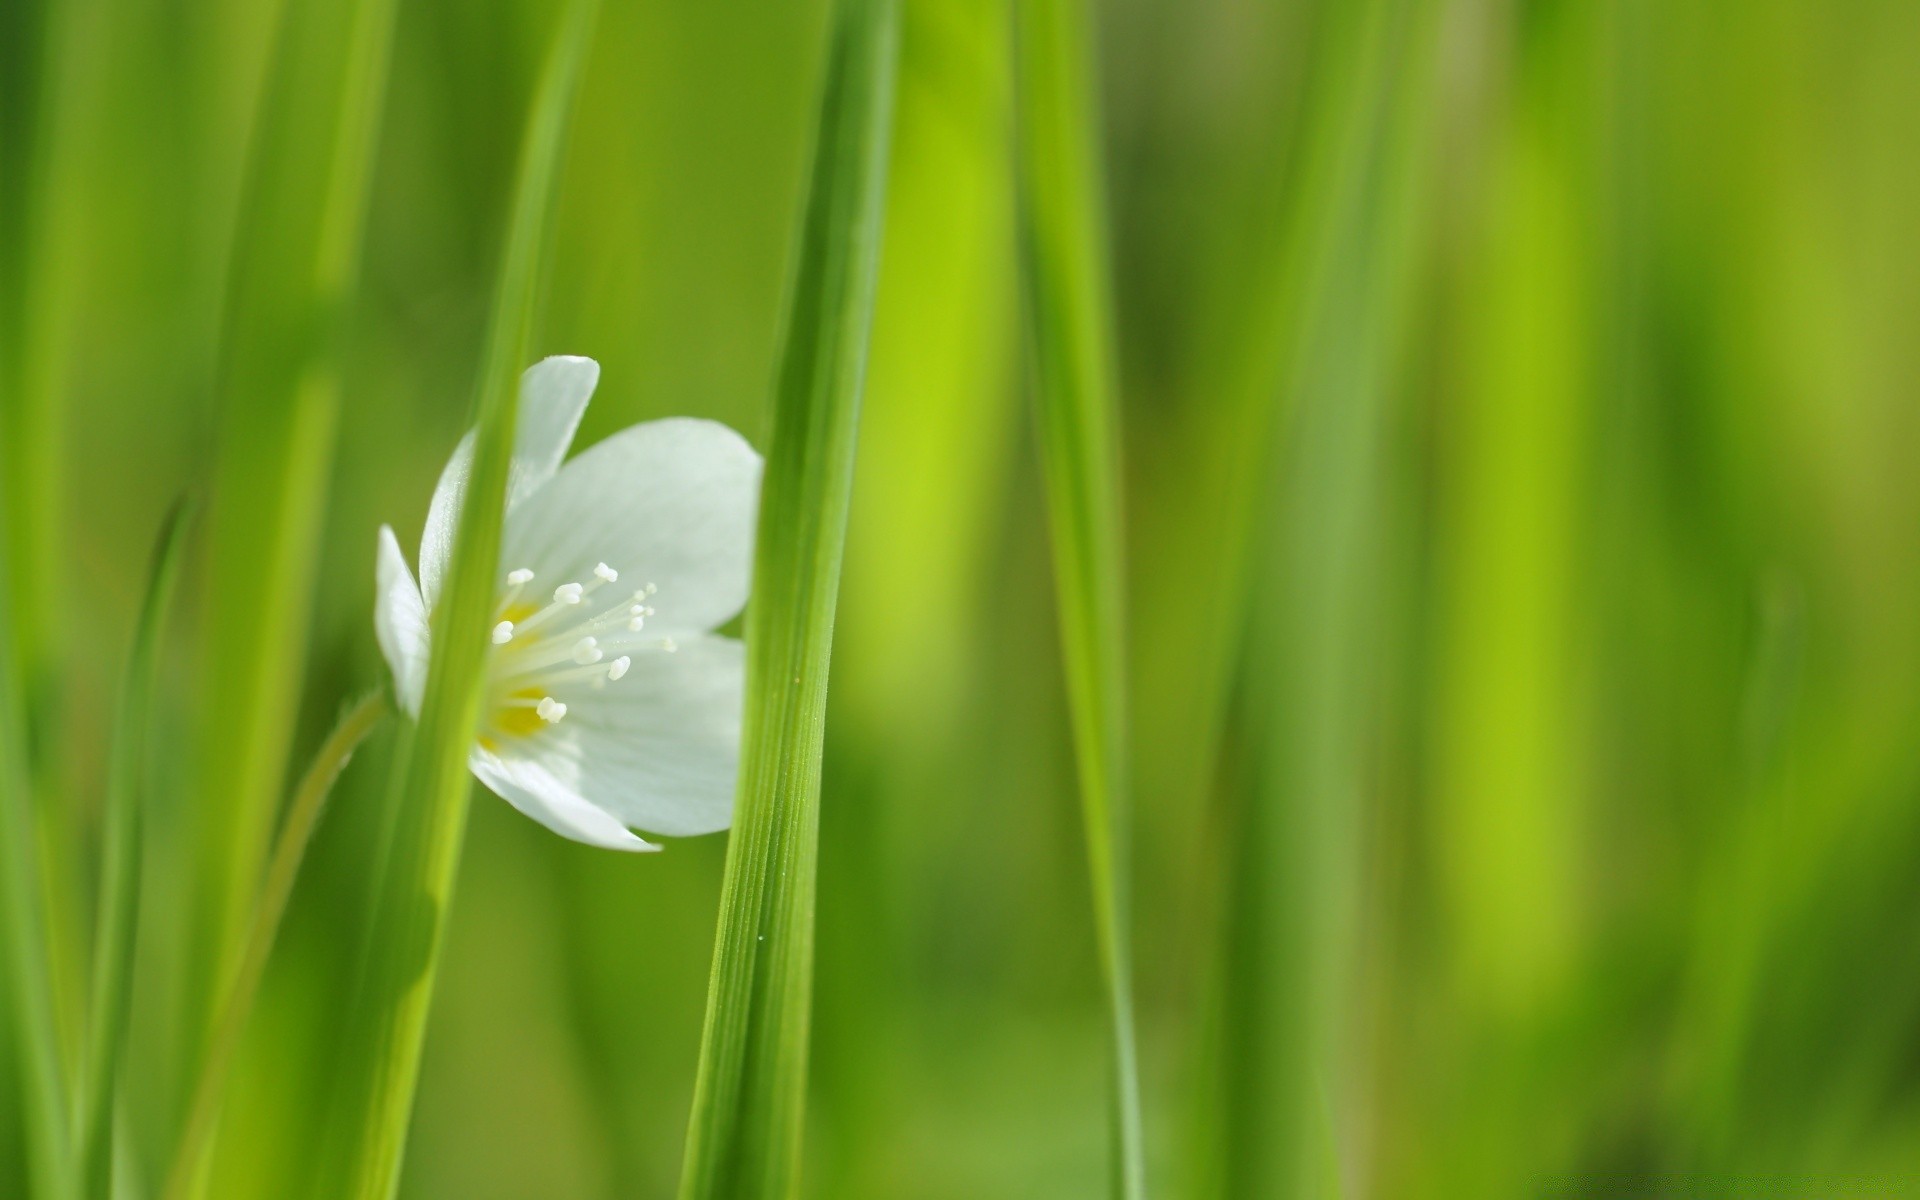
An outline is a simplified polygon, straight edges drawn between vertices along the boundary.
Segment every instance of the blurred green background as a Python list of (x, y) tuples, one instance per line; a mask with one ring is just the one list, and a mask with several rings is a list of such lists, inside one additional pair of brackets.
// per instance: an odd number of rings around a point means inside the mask
[[(1271, 873), (1286, 874), (1331, 948), (1306, 957), (1332, 1015), (1310, 1083), (1346, 1196), (1920, 1195), (1920, 63), (1920, 7), (1907, 0), (1431, 0), (1119, 0), (1096, 7), (1113, 234), (1131, 582), (1134, 927), (1151, 1173), (1161, 1196), (1251, 1196), (1240, 1165), (1270, 1119), (1240, 1040), (1296, 1007), (1254, 977), (1271, 949), (1247, 914)], [(1107, 1186), (1103, 1031), (1015, 284), (1005, 0), (906, 0), (887, 236), (833, 677), (824, 792), (809, 1193), (821, 1197), (1097, 1197)], [(54, 882), (84, 913), (113, 696), (163, 505), (212, 476), (226, 284), (277, 9), (254, 0), (0, 1), (0, 432), (15, 448), (8, 516), (47, 520), (32, 721), (35, 761), (70, 843)], [(474, 806), (402, 1194), (422, 1198), (670, 1196), (688, 1113), (724, 846), (716, 836), (636, 859), (565, 843), (483, 793)], [(822, 44), (822, 3), (606, 1), (574, 125), (537, 351), (596, 357), (604, 373), (578, 445), (650, 416), (709, 415), (761, 440)], [(391, 521), (411, 553), (433, 482), (467, 418), (516, 145), (557, 6), (548, 0), (399, 0), (292, 753), (303, 763), (346, 697), (380, 677), (370, 618), (374, 528)], [(348, 769), (303, 878), (227, 1107), (213, 1195), (272, 1198), (310, 1154), (383, 799), (387, 735)], [(190, 562), (156, 778), (125, 1123), (138, 1175), (153, 1183), (177, 1134), (194, 938), (189, 861), (210, 588)], [(12, 1070), (0, 1088), (0, 1196), (25, 1187)], [(1342, 174), (1340, 144), (1379, 97), (1381, 167)], [(17, 398), (34, 385), (57, 397), (59, 436), (34, 443)], [(1262, 857), (1307, 812), (1299, 859)]]

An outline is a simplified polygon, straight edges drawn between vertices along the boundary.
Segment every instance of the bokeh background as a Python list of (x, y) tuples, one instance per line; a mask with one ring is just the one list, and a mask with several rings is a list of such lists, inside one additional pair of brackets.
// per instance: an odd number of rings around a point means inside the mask
[[(1920, 1195), (1920, 33), (1911, 0), (1456, 0), (1367, 6), (1395, 51), (1362, 70), (1342, 0), (1118, 0), (1096, 6), (1115, 270), (1130, 570), (1135, 945), (1152, 1177), (1161, 1196), (1231, 1196), (1265, 1119), (1240, 1039), (1294, 1010), (1256, 977), (1271, 948), (1242, 913), (1274, 871), (1275, 814), (1334, 814), (1299, 840), (1314, 852), (1339, 1018), (1316, 1082), (1345, 1196)], [(833, 677), (824, 798), (809, 1193), (823, 1198), (1070, 1198), (1105, 1194), (1103, 1030), (1015, 283), (1005, 0), (907, 0), (886, 243)], [(75, 848), (95, 837), (108, 720), (161, 509), (216, 473), (216, 369), (242, 182), (268, 72), (275, 5), (251, 0), (6, 0), (0, 7), (0, 371), (53, 362), (63, 431), (8, 500), (54, 522), (34, 750)], [(473, 808), (403, 1194), (464, 1199), (672, 1195), (690, 1097), (725, 842), (708, 837), (636, 859), (565, 843), (482, 793)], [(605, 369), (580, 444), (655, 415), (713, 416), (761, 441), (824, 34), (821, 2), (606, 0), (571, 139), (537, 351), (592, 355)], [(411, 549), (435, 478), (467, 418), (519, 130), (558, 7), (549, 0), (400, 0), (325, 518), (291, 761), (303, 762), (346, 697), (380, 678), (370, 619), (374, 529), (391, 521)], [(307, 1155), (344, 997), (385, 783), (383, 739), (348, 769), (304, 876), (227, 1106), (214, 1195), (272, 1198)], [(139, 1175), (152, 1180), (176, 1135), (196, 915), (177, 852), (192, 830), (210, 597), (194, 568), (165, 671), (169, 732), (158, 758), (126, 1121)], [(1398, 190), (1322, 188), (1323, 146), (1356, 94), (1408, 114)], [(11, 1070), (0, 1094), (0, 1195), (24, 1187)], [(1323, 234), (1335, 248), (1271, 321), (1272, 262), (1312, 260)], [(51, 161), (58, 253), (21, 214)], [(92, 857), (75, 851), (54, 878), (83, 913)], [(1338, 761), (1287, 768), (1288, 728)], [(51, 16), (79, 9), (84, 37), (50, 50)], [(1277, 335), (1310, 367), (1269, 377)]]

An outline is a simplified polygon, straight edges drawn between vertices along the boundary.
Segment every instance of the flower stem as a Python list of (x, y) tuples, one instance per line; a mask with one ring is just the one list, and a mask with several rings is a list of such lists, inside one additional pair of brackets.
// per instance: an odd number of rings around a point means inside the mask
[(185, 1200), (191, 1196), (211, 1139), (230, 1066), (244, 1031), (304, 857), (332, 787), (358, 746), (393, 710), (388, 690), (382, 687), (350, 708), (321, 746), (297, 786), (271, 857), (235, 975), (227, 991), (193, 1094), (188, 1120), (163, 1193), (165, 1200)]

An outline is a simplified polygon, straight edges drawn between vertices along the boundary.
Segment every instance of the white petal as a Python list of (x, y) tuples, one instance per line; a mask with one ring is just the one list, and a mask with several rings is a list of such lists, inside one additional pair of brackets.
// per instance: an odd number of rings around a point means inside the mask
[(646, 627), (668, 633), (704, 632), (728, 620), (742, 608), (748, 592), (762, 463), (759, 455), (734, 431), (711, 421), (674, 417), (630, 427), (583, 451), (508, 516), (501, 561), (533, 569), (543, 584), (590, 580), (597, 563), (605, 562), (620, 573), (620, 588), (658, 585), (645, 602), (656, 610)]
[(375, 621), (377, 640), (393, 674), (397, 698), (408, 713), (417, 718), (426, 677), (430, 642), (426, 608), (391, 527), (380, 526), (376, 562), (376, 588)]
[(716, 636), (696, 635), (671, 651), (637, 650), (623, 679), (597, 688), (582, 684), (562, 685), (553, 694), (569, 706), (563, 722), (500, 746), (501, 756), (580, 805), (604, 810), (621, 824), (668, 836), (693, 836), (722, 830), (730, 824), (738, 767), (744, 663), (741, 642)]
[(545, 760), (516, 757), (504, 759), (477, 745), (470, 756), (470, 768), (482, 783), (523, 813), (555, 832), (573, 840), (604, 848), (629, 851), (654, 851), (661, 848), (629, 832), (615, 816), (586, 802), (572, 786), (552, 776)]
[[(542, 360), (522, 374), (515, 444), (507, 488), (508, 511), (553, 477), (563, 460), (599, 378), (599, 365), (589, 358), (556, 355)], [(420, 561), (422, 590), (430, 607), (435, 600), (449, 555), (472, 457), (474, 435), (470, 430), (462, 439), (442, 473), (432, 498), (422, 538)]]

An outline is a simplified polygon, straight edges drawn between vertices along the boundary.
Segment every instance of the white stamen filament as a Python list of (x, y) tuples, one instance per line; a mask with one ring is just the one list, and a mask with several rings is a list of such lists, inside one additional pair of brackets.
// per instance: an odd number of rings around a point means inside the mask
[[(505, 612), (516, 602), (520, 590), (534, 578), (531, 570), (523, 568), (507, 573), (508, 586), (498, 604), (500, 618), (491, 631), (493, 644), (502, 649), (490, 659), (490, 689), (497, 698), (496, 709), (532, 709), (547, 725), (560, 722), (570, 706), (552, 693), (563, 685), (601, 689), (631, 673), (634, 653), (654, 650), (672, 652), (678, 648), (672, 638), (640, 640), (633, 637), (656, 611), (644, 601), (659, 590), (652, 582), (631, 592), (631, 596), (595, 613), (598, 606), (583, 606), (585, 597), (607, 583), (618, 582), (620, 572), (601, 561), (586, 582), (564, 582), (553, 590), (551, 603), (518, 621), (503, 618)], [(587, 703), (584, 691), (575, 699)]]

